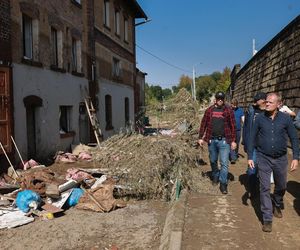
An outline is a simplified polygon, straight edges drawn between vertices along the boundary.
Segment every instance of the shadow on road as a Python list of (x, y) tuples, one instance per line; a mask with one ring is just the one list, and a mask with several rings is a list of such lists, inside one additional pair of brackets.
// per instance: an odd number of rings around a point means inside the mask
[(298, 215), (300, 216), (300, 183), (295, 181), (288, 181), (287, 184), (287, 192), (288, 192), (295, 198), (293, 202), (293, 206)]
[(262, 224), (263, 221), (262, 216), (260, 208), (260, 204), (259, 193), (258, 191), (256, 196), (255, 194), (255, 197), (251, 197), (250, 199), (250, 194), (248, 188), (248, 178), (247, 174), (241, 174), (239, 177), (239, 181), (242, 186), (244, 186), (245, 192), (242, 196), (241, 198), (242, 202), (243, 205), (248, 206), (249, 206), (248, 200), (249, 201), (254, 210), (256, 215), (258, 219)]

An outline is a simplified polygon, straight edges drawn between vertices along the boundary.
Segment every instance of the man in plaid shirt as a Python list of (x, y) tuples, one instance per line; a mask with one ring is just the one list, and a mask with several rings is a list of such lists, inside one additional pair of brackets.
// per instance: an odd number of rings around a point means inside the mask
[[(227, 181), (230, 149), (233, 150), (237, 147), (236, 142), (235, 120), (233, 110), (229, 106), (225, 105), (225, 94), (222, 92), (217, 92), (215, 96), (215, 104), (211, 106), (206, 110), (203, 118), (201, 124), (199, 131), (199, 139), (198, 143), (202, 146), (204, 145), (204, 141), (208, 143), (209, 155), (212, 172), (212, 179), (213, 185), (217, 185), (220, 181), (220, 189), (223, 194), (228, 194), (227, 185)], [(220, 156), (220, 160), (221, 168), (218, 168), (218, 159)]]

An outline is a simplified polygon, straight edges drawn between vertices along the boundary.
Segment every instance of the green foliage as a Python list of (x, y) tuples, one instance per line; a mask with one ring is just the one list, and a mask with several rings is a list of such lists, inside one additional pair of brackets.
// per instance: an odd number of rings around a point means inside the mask
[(217, 71), (212, 73), (211, 75), (199, 76), (201, 77), (196, 78), (196, 95), (197, 99), (201, 102), (206, 101), (208, 102), (213, 94), (218, 91), (221, 91), (226, 92), (230, 84), (230, 75), (231, 71), (229, 67), (225, 67), (222, 73)]
[(180, 78), (178, 87), (179, 89), (184, 88), (185, 88), (189, 91), (191, 91), (192, 78), (190, 78), (190, 77), (186, 75), (182, 75)]
[(162, 101), (164, 97), (166, 99), (172, 96), (172, 90), (167, 88), (163, 89), (162, 88), (161, 86), (157, 85), (150, 85), (146, 83), (145, 86), (145, 100), (147, 105), (152, 104), (156, 102), (161, 101)]

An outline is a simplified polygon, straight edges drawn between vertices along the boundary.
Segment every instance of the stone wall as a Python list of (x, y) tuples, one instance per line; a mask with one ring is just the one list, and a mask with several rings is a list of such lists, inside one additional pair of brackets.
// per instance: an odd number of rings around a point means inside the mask
[(228, 91), (231, 98), (237, 98), (239, 101), (241, 106), (245, 107), (253, 101), (253, 97), (257, 91), (270, 92), (279, 92), (282, 96), (286, 105), (295, 111), (300, 110), (300, 16), (298, 16), (281, 31), (254, 56), (247, 62), (245, 66), (240, 69), (240, 65), (235, 65), (232, 71), (231, 78), (231, 85)]

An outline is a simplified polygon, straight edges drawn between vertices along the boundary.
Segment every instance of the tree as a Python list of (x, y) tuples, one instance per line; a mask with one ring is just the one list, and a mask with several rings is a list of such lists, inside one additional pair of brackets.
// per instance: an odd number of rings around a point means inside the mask
[(186, 75), (182, 75), (180, 78), (179, 85), (178, 84), (179, 89), (184, 88), (185, 88), (189, 91), (191, 90), (192, 78), (190, 78), (190, 77)]
[(231, 81), (230, 78), (231, 71), (229, 67), (226, 66), (224, 69), (222, 75), (221, 73), (221, 77), (218, 81), (218, 84), (216, 90), (217, 91), (221, 91), (226, 92), (226, 90), (227, 90), (229, 86)]

